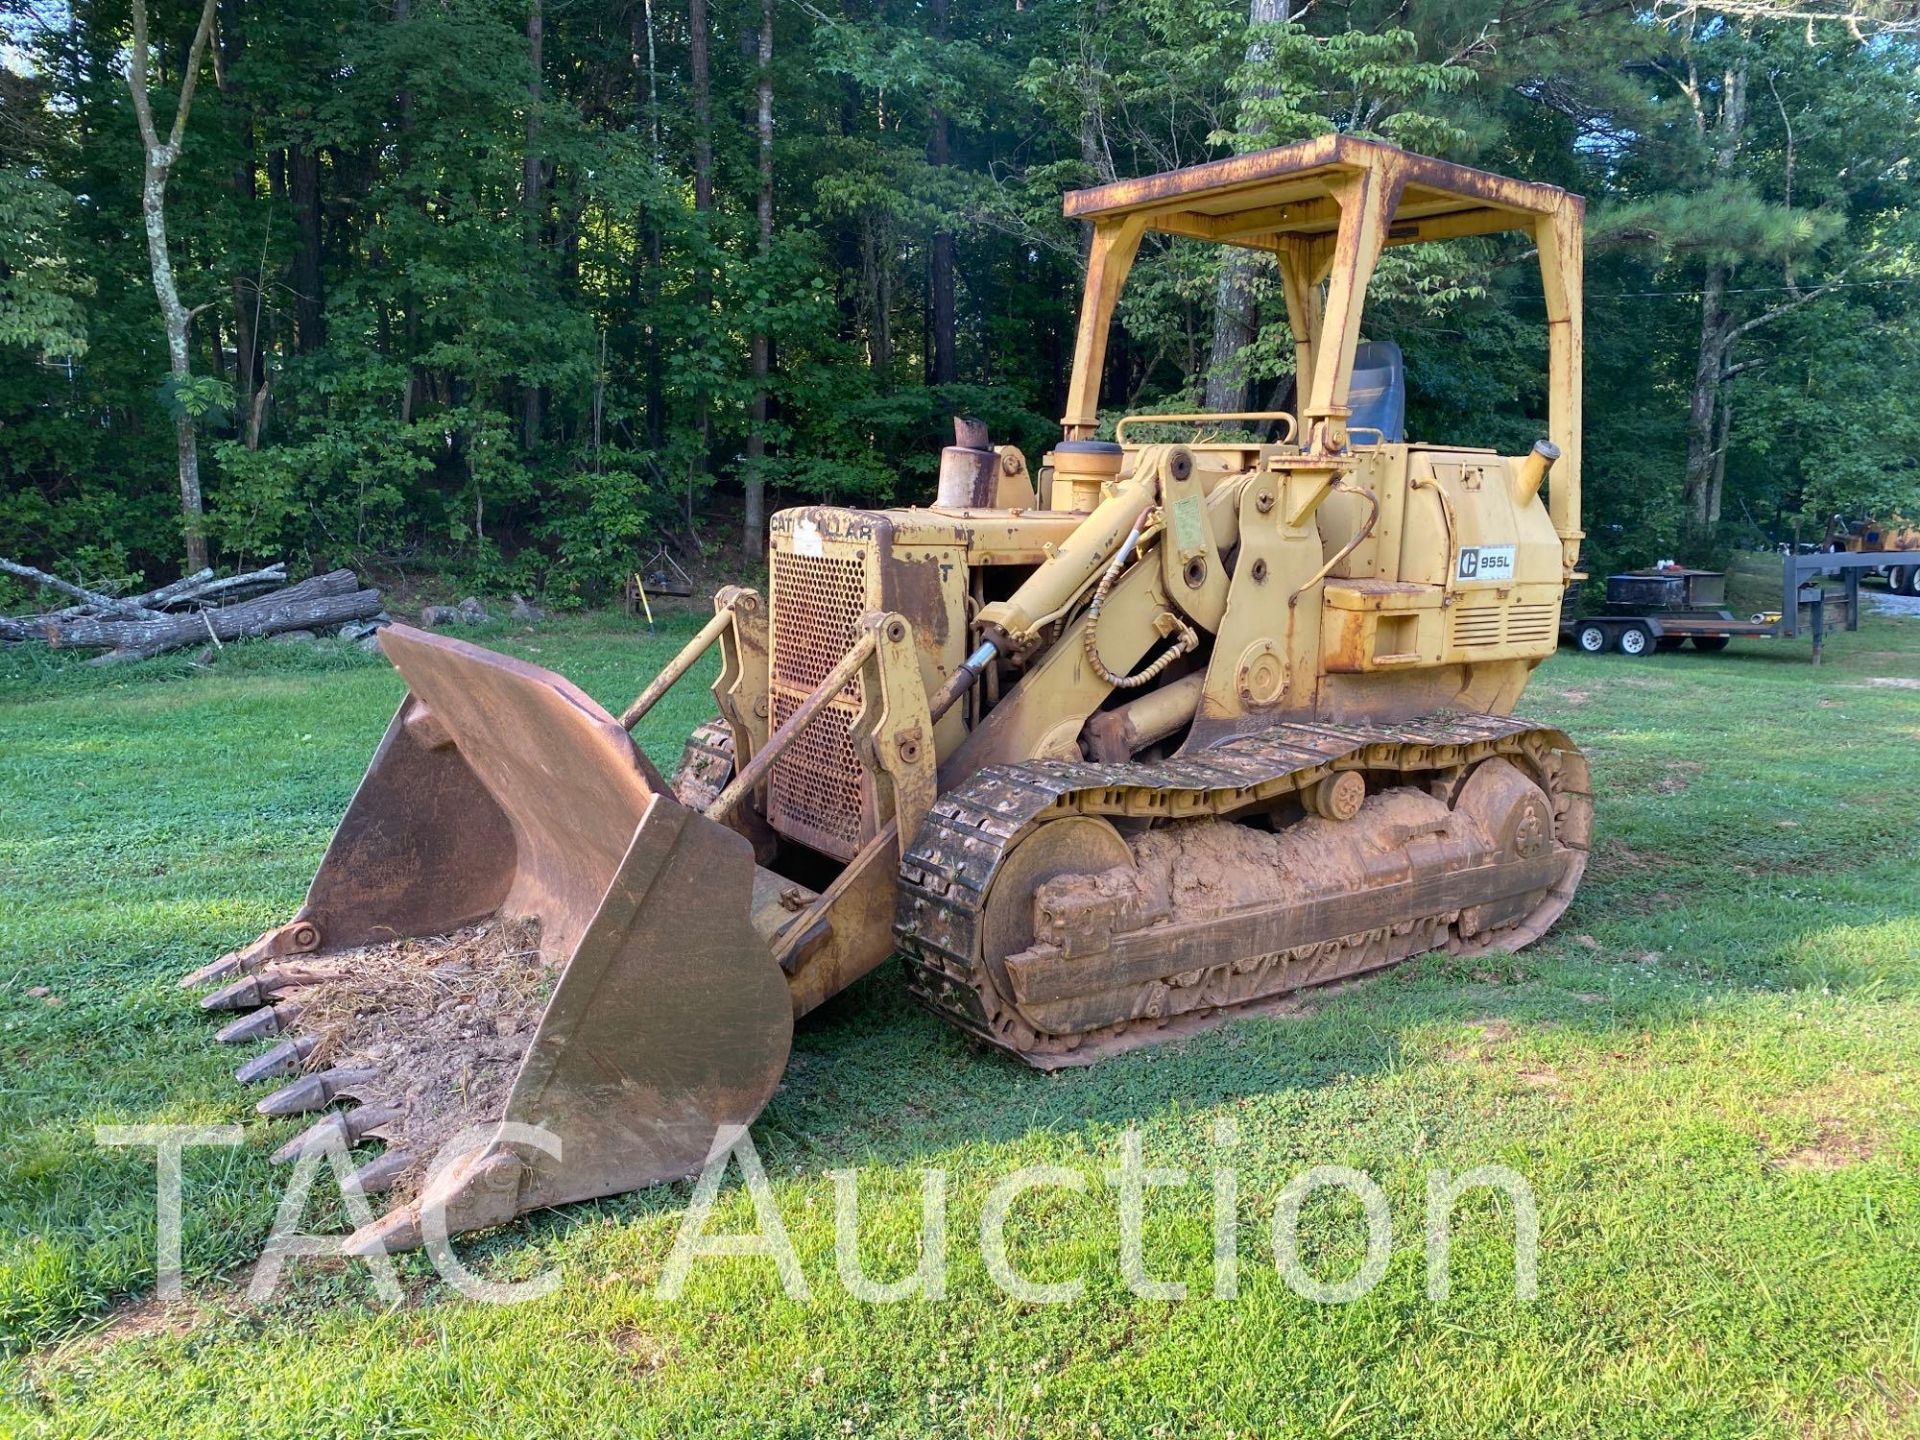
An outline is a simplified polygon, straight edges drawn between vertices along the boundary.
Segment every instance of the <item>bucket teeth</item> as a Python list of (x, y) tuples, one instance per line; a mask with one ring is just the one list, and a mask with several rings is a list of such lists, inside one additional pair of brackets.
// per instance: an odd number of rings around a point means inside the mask
[(330, 1114), (275, 1151), (271, 1158), (275, 1164), (289, 1163), (313, 1148), (336, 1138), (349, 1149), (369, 1132), (402, 1116), (404, 1112), (398, 1107), (369, 1105)]
[(353, 1087), (375, 1079), (378, 1072), (370, 1068), (336, 1067), (302, 1077), (258, 1102), (255, 1110), (265, 1116), (284, 1116), (322, 1109)]
[(366, 1194), (381, 1193), (391, 1189), (412, 1163), (412, 1153), (407, 1151), (391, 1150), (372, 1160), (355, 1172), (351, 1179)]
[(181, 988), (191, 988), (240, 975), (251, 974), (263, 968), (269, 960), (314, 952), (321, 947), (321, 933), (312, 921), (298, 917), (286, 924), (266, 932), (245, 947), (232, 951), (185, 975), (178, 982)]
[(299, 1007), (290, 1002), (285, 1004), (264, 1006), (222, 1027), (216, 1034), (216, 1040), (227, 1043), (274, 1037), (290, 1029), (299, 1012)]
[(286, 989), (311, 983), (324, 977), (310, 970), (278, 967), (245, 976), (229, 985), (204, 997), (201, 1002), (202, 1008), (209, 1010), (243, 1010), (271, 1004), (274, 996)]
[(283, 1041), (235, 1070), (236, 1079), (244, 1083), (252, 1083), (259, 1080), (294, 1073), (318, 1043), (318, 1036), (304, 1036)]
[(263, 965), (267, 957), (263, 954), (254, 954), (256, 946), (248, 949), (232, 951), (180, 977), (179, 988), (194, 988), (236, 975), (250, 973)]

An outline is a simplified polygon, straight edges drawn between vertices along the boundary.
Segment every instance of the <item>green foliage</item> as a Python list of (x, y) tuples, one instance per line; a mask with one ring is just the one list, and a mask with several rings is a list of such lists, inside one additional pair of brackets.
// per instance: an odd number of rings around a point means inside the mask
[(182, 377), (168, 375), (157, 388), (156, 397), (162, 410), (172, 418), (187, 418), (220, 426), (230, 421), (234, 403), (234, 393), (231, 385), (222, 377), (211, 375), (193, 375)]
[(55, 357), (80, 357), (86, 350), (85, 322), (79, 299), (87, 287), (70, 257), (64, 232), (69, 197), (56, 186), (12, 165), (0, 165), (0, 346), (13, 346)]
[[(473, 0), (395, 7), (317, 0), (225, 9), (168, 196), (173, 259), (192, 322), (189, 382), (153, 385), (168, 366), (148, 278), (121, 6), (79, 6), (57, 27), (25, 0), (0, 0), (17, 59), (0, 73), (0, 551), (49, 562), (103, 546), (158, 574), (177, 561), (172, 419), (189, 413), (202, 433), (208, 534), (225, 559), (270, 554), (433, 567), (582, 603), (611, 594), (638, 548), (708, 545), (749, 479), (775, 502), (924, 500), (954, 411), (976, 412), (1037, 459), (1063, 406), (1077, 302), (1081, 235), (1059, 215), (1061, 190), (1340, 130), (1560, 184), (1589, 196), (1587, 523), (1595, 555), (1637, 561), (1698, 541), (1680, 499), (1709, 284), (1733, 338), (1714, 395), (1731, 406), (1723, 521), (1775, 537), (1816, 511), (1917, 510), (1911, 388), (1876, 381), (1911, 365), (1916, 310), (1913, 44), (1894, 35), (1863, 44), (1839, 25), (1671, 24), (1596, 0), (1436, 0), (1430, 4), (957, 0), (943, 11), (895, 0), (849, 11), (781, 5), (774, 40), (773, 244), (760, 253), (756, 137), (757, 9), (713, 6), (709, 83), (713, 205), (696, 209), (692, 42), (684, 7), (550, 5), (536, 76), (523, 4)], [(1541, 314), (1524, 237), (1389, 250), (1378, 271), (1366, 331), (1406, 349), (1417, 434), (1524, 448), (1543, 425)], [(1202, 398), (1221, 290), (1218, 249), (1150, 239), (1122, 299), (1102, 399), (1108, 412), (1189, 407)], [(1271, 271), (1253, 277), (1254, 340), (1234, 362), (1262, 406), (1287, 402), (1294, 350)], [(935, 246), (952, 242), (957, 382), (933, 387)], [(163, 97), (172, 93), (192, 7), (154, 3)], [(771, 353), (762, 456), (749, 467), (755, 334)]]

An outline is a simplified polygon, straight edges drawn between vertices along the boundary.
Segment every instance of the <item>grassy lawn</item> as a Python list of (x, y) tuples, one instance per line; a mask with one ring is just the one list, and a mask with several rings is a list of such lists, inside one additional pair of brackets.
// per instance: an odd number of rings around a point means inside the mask
[[(539, 1216), (463, 1248), (470, 1265), (495, 1280), (558, 1271), (556, 1292), (516, 1307), (468, 1302), (408, 1256), (403, 1305), (385, 1306), (362, 1265), (299, 1261), (274, 1302), (250, 1307), (243, 1288), (286, 1176), (266, 1160), (298, 1122), (261, 1122), (177, 974), (290, 914), (402, 688), (383, 662), (336, 644), (233, 646), (206, 672), (173, 658), (115, 670), (3, 656), (0, 660), (0, 1433), (193, 1435), (590, 1434), (1914, 1435), (1920, 1425), (1920, 689), (1872, 682), (1920, 679), (1920, 620), (1872, 619), (1812, 669), (1803, 644), (1738, 642), (1722, 656), (1557, 657), (1540, 672), (1522, 712), (1565, 726), (1594, 758), (1598, 844), (1583, 894), (1555, 932), (1522, 956), (1461, 963), (1435, 958), (1179, 1044), (1048, 1078), (980, 1053), (907, 1004), (890, 964), (801, 1028), (788, 1080), (753, 1130), (812, 1297), (789, 1299), (766, 1259), (703, 1260), (679, 1303), (653, 1293), (693, 1191), (685, 1184)], [(1309, 1304), (1275, 1273), (1267, 1226), (1283, 1186), (1319, 1163), (1367, 1170), (1387, 1194), (1395, 1238), (1384, 1279), (1352, 1304)], [(833, 1169), (861, 1170), (862, 1256), (878, 1278), (912, 1267), (924, 1167), (947, 1173), (949, 1281), (944, 1302), (861, 1303), (835, 1277)], [(152, 1156), (95, 1146), (96, 1124), (241, 1122), (247, 1144), (186, 1154), (186, 1301), (156, 1306)], [(681, 621), (650, 640), (615, 622), (567, 622), (483, 638), (567, 674), (617, 710), (692, 627)], [(1539, 1296), (1513, 1296), (1513, 1214), (1483, 1191), (1459, 1206), (1448, 1299), (1429, 1301), (1423, 1229), (1429, 1172), (1512, 1166), (1539, 1197)], [(1087, 1188), (1030, 1193), (1009, 1228), (1013, 1261), (1033, 1280), (1086, 1279), (1076, 1304), (1025, 1305), (990, 1282), (977, 1239), (986, 1192), (1023, 1164), (1078, 1170)], [(1147, 1271), (1191, 1285), (1186, 1302), (1135, 1298), (1120, 1281), (1116, 1195), (1103, 1182), (1133, 1126), (1152, 1165), (1186, 1167), (1191, 1184), (1148, 1192)], [(1355, 1269), (1365, 1235), (1351, 1199), (1321, 1194), (1301, 1214), (1302, 1254), (1328, 1280)], [(1212, 1167), (1238, 1172), (1240, 1293), (1212, 1297)], [(647, 723), (646, 746), (666, 766), (707, 698), (690, 684)], [(714, 1228), (749, 1230), (754, 1213), (734, 1171)], [(1213, 1149), (1214, 1122), (1231, 1117), (1239, 1145)], [(320, 1186), (307, 1228), (336, 1226)]]

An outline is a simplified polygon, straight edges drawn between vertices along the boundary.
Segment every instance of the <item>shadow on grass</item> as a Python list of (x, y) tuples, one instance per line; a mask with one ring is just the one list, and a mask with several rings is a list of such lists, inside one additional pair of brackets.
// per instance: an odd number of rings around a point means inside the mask
[[(1879, 693), (1859, 745), (1831, 755), (1828, 721), (1755, 683), (1762, 672), (1734, 655), (1655, 659), (1628, 676), (1649, 685), (1607, 685), (1609, 660), (1568, 662), (1554, 679), (1595, 693), (1575, 705), (1543, 686), (1543, 715), (1598, 740), (1602, 844), (1648, 864), (1602, 862), (1555, 934), (1521, 957), (1465, 963), (1434, 957), (1309, 998), (1302, 1018), (1241, 1020), (1204, 1035), (1051, 1077), (985, 1052), (909, 1005), (897, 964), (887, 964), (802, 1025), (786, 1081), (753, 1130), (771, 1172), (817, 1178), (832, 1167), (914, 1165), (1046, 1134), (1093, 1146), (1123, 1128), (1264, 1096), (1317, 1095), (1332, 1086), (1425, 1064), (1435, 1033), (1498, 1021), (1522, 1034), (1549, 1026), (1602, 1048), (1622, 1034), (1688, 1026), (1703, 1012), (1797, 987), (1851, 988), (1876, 997), (1910, 993), (1920, 961), (1898, 938), (1853, 946), (1848, 934), (1911, 923), (1912, 839), (1865, 826), (1845, 797), (1911, 785), (1911, 746), (1889, 724), (1904, 696)], [(98, 804), (53, 811), (45, 770), (21, 765), (14, 784), (41, 808), (38, 837), (15, 853), (34, 857), (33, 955), (15, 955), (26, 973), (97, 994), (61, 1018), (39, 1010), (0, 1060), (19, 1120), (43, 1139), (110, 1114), (116, 1124), (187, 1117), (162, 1097), (184, 1085), (195, 1119), (239, 1119), (254, 1097), (223, 1079), (234, 1059), (166, 980), (194, 958), (150, 929), (154, 916), (102, 917), (97, 891), (119, 883), (140, 894), (140, 855), (114, 853), (92, 874), (74, 875), (62, 855), (97, 852), (112, 839)], [(9, 1282), (45, 1288), (31, 1306), (0, 1301), (17, 1344), (43, 1341), (151, 1282), (152, 1163), (92, 1150), (83, 1137), (60, 1157), (26, 1145), (10, 1159), (0, 1205), (20, 1234), (62, 1237)], [(124, 736), (116, 744), (129, 785), (172, 744), (203, 757), (214, 792), (183, 787), (153, 807), (153, 837), (205, 824), (213, 811), (291, 803), (304, 815), (345, 801), (358, 728), (375, 737), (391, 702), (382, 695), (324, 737), (341, 759), (241, 786), (208, 751), (255, 741), (214, 727), (241, 684), (204, 684), (157, 661), (149, 676), (77, 671), (54, 688), (63, 716), (111, 727), (112, 708), (170, 681), (191, 701), (146, 751)], [(188, 1257), (197, 1274), (246, 1263), (265, 1237), (284, 1172), (267, 1167), (262, 1153), (294, 1129), (252, 1124), (248, 1150), (220, 1158), (209, 1217), (188, 1232)], [(508, 647), (569, 674), (610, 705), (681, 637), (594, 636), (565, 630), (513, 637)], [(684, 1209), (684, 1183), (540, 1216), (478, 1241), (482, 1257), (538, 1249), (585, 1226)], [(216, 846), (187, 872), (203, 903), (239, 916), (262, 903), (261, 877)], [(331, 668), (379, 667), (378, 659), (262, 646), (235, 680), (314, 677)], [(1671, 793), (1645, 767), (1682, 744), (1708, 769)], [(1756, 695), (1775, 708), (1743, 748), (1721, 698)], [(286, 851), (284, 831), (267, 890), (289, 901), (308, 862)], [(1777, 672), (1813, 688), (1849, 677), (1837, 667)], [(358, 1303), (336, 1286), (302, 1284), (321, 1303)], [(72, 1049), (42, 1071), (25, 1062), (34, 1047)], [(691, 688), (678, 724), (690, 725), (705, 698)], [(316, 1202), (313, 1225), (340, 1218)]]

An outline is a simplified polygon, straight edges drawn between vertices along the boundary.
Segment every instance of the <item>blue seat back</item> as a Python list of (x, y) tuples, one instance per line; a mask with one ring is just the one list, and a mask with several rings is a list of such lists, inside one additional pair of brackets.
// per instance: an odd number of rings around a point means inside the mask
[[(1399, 443), (1405, 440), (1405, 378), (1403, 357), (1399, 346), (1392, 342), (1367, 342), (1357, 345), (1349, 393), (1349, 429), (1378, 431), (1385, 443)], [(1372, 441), (1368, 435), (1361, 443)]]

